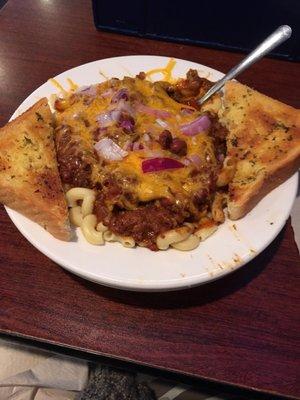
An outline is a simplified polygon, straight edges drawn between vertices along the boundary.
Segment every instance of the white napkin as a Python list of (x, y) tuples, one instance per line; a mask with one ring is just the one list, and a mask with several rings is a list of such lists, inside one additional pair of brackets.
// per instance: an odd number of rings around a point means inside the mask
[(87, 362), (70, 357), (57, 355), (46, 351), (37, 350), (2, 339), (0, 339), (0, 400), (46, 400), (50, 399), (65, 400), (73, 400), (77, 392), (82, 390), (86, 385), (88, 378), (88, 367)]

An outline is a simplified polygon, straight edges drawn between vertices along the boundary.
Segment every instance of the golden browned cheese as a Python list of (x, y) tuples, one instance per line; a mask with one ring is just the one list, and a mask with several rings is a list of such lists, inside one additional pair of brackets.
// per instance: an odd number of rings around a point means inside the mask
[(300, 111), (287, 105), (266, 96), (240, 83), (231, 81), (225, 84), (224, 110), (220, 113), (221, 119), (230, 132), (227, 138), (227, 158), (236, 168), (234, 177), (229, 186), (229, 197), (228, 206), (230, 219), (237, 219), (242, 217), (248, 212), (269, 192), (280, 184), (299, 169), (300, 165)]
[(58, 239), (69, 240), (71, 236), (67, 207), (57, 166), (53, 136), (52, 115), (46, 98), (43, 98), (23, 114), (8, 124), (0, 130), (0, 201), (11, 208), (23, 214), (27, 217), (41, 225)]
[[(69, 126), (75, 138), (80, 136), (82, 151), (86, 153), (100, 138), (109, 137), (121, 147), (125, 149), (128, 141), (139, 141), (145, 145), (143, 149), (132, 151), (121, 161), (94, 163), (91, 175), (92, 186), (102, 182), (109, 176), (113, 176), (125, 191), (131, 193), (131, 198), (135, 200), (135, 206), (140, 202), (146, 202), (166, 197), (175, 199), (179, 202), (190, 202), (192, 207), (192, 197), (199, 189), (207, 187), (212, 173), (216, 172), (218, 167), (212, 137), (205, 131), (192, 137), (183, 135), (180, 129), (182, 125), (193, 121), (202, 114), (192, 107), (181, 104), (172, 99), (166, 92), (161, 84), (155, 83), (142, 79), (126, 77), (122, 80), (112, 79), (96, 86), (96, 96), (85, 95), (84, 92), (76, 92), (70, 95), (57, 107), (56, 118), (58, 126)], [(112, 104), (112, 97), (119, 89), (126, 89), (129, 94), (129, 101), (127, 102), (134, 111), (135, 125), (134, 133), (129, 134), (114, 124), (99, 133), (98, 116), (114, 108), (116, 104)], [(169, 157), (182, 161), (193, 154), (199, 156), (201, 165), (205, 166), (201, 174), (196, 175), (192, 164), (179, 169), (160, 171), (156, 173), (142, 173), (142, 162), (146, 159), (158, 157)], [(187, 155), (176, 155), (165, 149), (158, 143), (159, 136), (164, 129), (168, 129), (173, 137), (184, 140), (187, 145)], [(146, 106), (159, 111), (168, 112), (169, 116), (164, 118), (139, 111), (136, 105), (141, 103)], [(151, 139), (151, 148), (142, 140), (145, 134), (150, 135)], [(211, 109), (217, 110), (220, 104), (219, 99), (211, 105)], [(191, 113), (182, 112), (183, 108), (190, 109)], [(127, 203), (124, 208), (130, 209), (131, 205)]]

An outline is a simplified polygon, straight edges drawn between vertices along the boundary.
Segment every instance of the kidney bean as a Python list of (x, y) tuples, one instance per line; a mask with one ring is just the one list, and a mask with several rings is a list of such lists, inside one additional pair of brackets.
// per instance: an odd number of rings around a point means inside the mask
[(174, 138), (170, 146), (170, 150), (171, 152), (180, 156), (185, 156), (187, 153), (187, 146), (186, 142), (182, 139), (176, 138)]
[(158, 141), (162, 148), (165, 149), (169, 149), (172, 143), (172, 135), (170, 131), (169, 130), (165, 130), (160, 133)]

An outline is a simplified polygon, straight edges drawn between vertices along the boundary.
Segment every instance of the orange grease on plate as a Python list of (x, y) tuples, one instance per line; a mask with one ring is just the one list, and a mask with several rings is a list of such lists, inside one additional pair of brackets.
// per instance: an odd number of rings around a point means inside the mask
[(158, 68), (150, 70), (147, 73), (146, 71), (146, 76), (149, 77), (154, 74), (161, 73), (163, 76), (163, 80), (171, 83), (174, 82), (174, 78), (172, 76), (172, 72), (176, 64), (176, 62), (174, 59), (170, 59), (165, 68)]

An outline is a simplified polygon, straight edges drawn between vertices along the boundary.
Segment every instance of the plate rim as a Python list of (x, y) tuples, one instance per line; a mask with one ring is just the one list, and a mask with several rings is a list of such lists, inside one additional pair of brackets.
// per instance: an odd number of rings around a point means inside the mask
[[(42, 246), (38, 247), (23, 227), (15, 218), (17, 212), (5, 206), (5, 208), (10, 218), (15, 226), (28, 241), (39, 251), (51, 260), (68, 271), (82, 278), (98, 284), (117, 289), (128, 291), (151, 292), (157, 292), (183, 290), (202, 285), (212, 282), (233, 273), (242, 267), (246, 266), (251, 261), (264, 251), (275, 239), (279, 234), (285, 225), (289, 217), (291, 209), (289, 211), (278, 227), (277, 231), (274, 235), (270, 236), (268, 241), (252, 256), (250, 254), (239, 263), (238, 262), (232, 270), (225, 269), (220, 270), (207, 280), (196, 281), (195, 277), (186, 277), (170, 279), (160, 282), (153, 280), (149, 280), (145, 282), (141, 281), (139, 282), (135, 279), (123, 279), (121, 284), (119, 280), (94, 274), (89, 272), (82, 273), (78, 267), (71, 266), (66, 263), (64, 263), (54, 254), (48, 252), (45, 248), (41, 250)], [(297, 185), (294, 185), (294, 190), (293, 199), (295, 199), (297, 192)], [(297, 173), (290, 177), (298, 181)], [(199, 275), (199, 278), (203, 275)]]
[[(207, 277), (208, 273), (204, 273), (196, 277), (194, 276), (177, 278), (160, 281), (155, 280), (139, 281), (136, 279), (124, 279), (120, 280), (86, 271), (82, 272), (80, 268), (70, 265), (57, 256), (42, 245), (34, 240), (26, 230), (18, 219), (20, 214), (6, 206), (5, 209), (13, 223), (20, 232), (35, 248), (57, 264), (72, 273), (83, 278), (98, 284), (123, 290), (146, 292), (156, 292), (181, 290), (209, 283), (230, 274), (248, 263), (255, 258), (267, 248), (279, 234), (286, 222), (290, 214), (297, 192), (298, 183), (297, 172), (289, 178), (292, 182), (294, 191), (290, 207), (286, 208), (284, 217), (274, 233), (270, 235), (268, 239), (264, 244), (255, 254), (249, 254), (242, 259), (232, 270), (224, 269), (220, 269), (211, 277)], [(167, 56), (147, 55), (130, 55), (124, 56), (110, 57), (85, 63), (60, 73), (52, 78), (59, 79), (63, 75), (85, 67), (92, 64), (96, 64), (100, 62), (120, 60), (129, 58), (134, 59), (147, 58), (152, 59), (154, 58), (166, 62), (172, 58), (176, 61), (196, 64), (199, 69), (202, 67), (207, 70), (211, 70), (212, 72), (224, 75), (222, 72), (208, 66), (191, 61)], [(25, 98), (11, 116), (10, 121), (19, 115), (18, 111), (27, 100), (35, 95), (48, 81), (43, 83)], [(207, 279), (199, 279), (204, 275)]]

